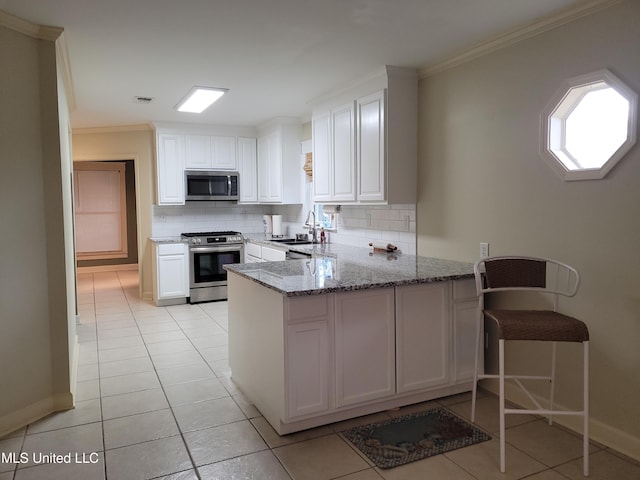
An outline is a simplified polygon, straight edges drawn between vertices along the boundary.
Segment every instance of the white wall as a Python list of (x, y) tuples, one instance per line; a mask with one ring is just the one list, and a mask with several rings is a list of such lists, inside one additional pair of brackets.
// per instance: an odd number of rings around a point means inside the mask
[(67, 143), (61, 142), (61, 128), (67, 130), (66, 99), (57, 84), (55, 41), (38, 39), (0, 27), (0, 55), (3, 60), (3, 72), (0, 76), (0, 96), (3, 106), (0, 110), (0, 157), (2, 164), (0, 179), (0, 220), (3, 226), (3, 234), (0, 239), (0, 303), (1, 307), (0, 336), (0, 385), (0, 436), (55, 410), (70, 408), (73, 403), (71, 384), (74, 356), (75, 335), (73, 314), (75, 299), (73, 274), (69, 275), (66, 268), (74, 262), (69, 258), (70, 200), (70, 173)]
[[(521, 253), (551, 257), (572, 264), (580, 271), (583, 281), (577, 297), (563, 303), (564, 311), (586, 321), (591, 333), (591, 393), (592, 437), (640, 459), (640, 307), (640, 222), (640, 149), (638, 145), (601, 181), (563, 182), (539, 155), (539, 118), (541, 111), (567, 78), (607, 67), (640, 94), (640, 3), (630, 0), (593, 15), (575, 21), (463, 65), (422, 79), (419, 94), (419, 200), (417, 208), (418, 253), (471, 261), (478, 259), (480, 241), (489, 241), (492, 255)], [(558, 399), (562, 405), (579, 405), (581, 362), (569, 360), (570, 348), (561, 351), (560, 381), (568, 386), (559, 388)], [(531, 348), (510, 349), (507, 360), (515, 361), (516, 368), (534, 364)]]

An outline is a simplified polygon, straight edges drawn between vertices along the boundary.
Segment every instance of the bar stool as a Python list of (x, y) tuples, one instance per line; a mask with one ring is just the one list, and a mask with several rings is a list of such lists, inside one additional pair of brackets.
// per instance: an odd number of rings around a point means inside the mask
[[(547, 416), (551, 426), (553, 415), (574, 415), (583, 417), (583, 475), (588, 476), (588, 459), (589, 437), (588, 431), (589, 413), (589, 331), (582, 321), (557, 312), (559, 296), (572, 297), (576, 294), (580, 280), (578, 272), (573, 268), (563, 263), (548, 259), (520, 256), (484, 257), (474, 265), (476, 288), (479, 298), (479, 310), (476, 343), (476, 364), (472, 397), (472, 421), (474, 423), (478, 380), (486, 378), (499, 379), (500, 431), (500, 471), (505, 473), (505, 416), (511, 414), (537, 414)], [(583, 344), (583, 410), (554, 410), (554, 393), (556, 350), (556, 342), (577, 342)], [(505, 341), (552, 341), (551, 370), (549, 375), (511, 375), (505, 373)], [(485, 297), (504, 291), (520, 291), (541, 293), (552, 298), (552, 309), (532, 310), (518, 310), (485, 308)], [(478, 369), (480, 356), (483, 352), (481, 334), (484, 324), (482, 314), (497, 325), (499, 356), (499, 374), (479, 374)], [(512, 380), (525, 393), (536, 408), (505, 408), (505, 380)], [(550, 382), (549, 408), (544, 408), (520, 380), (542, 380)]]

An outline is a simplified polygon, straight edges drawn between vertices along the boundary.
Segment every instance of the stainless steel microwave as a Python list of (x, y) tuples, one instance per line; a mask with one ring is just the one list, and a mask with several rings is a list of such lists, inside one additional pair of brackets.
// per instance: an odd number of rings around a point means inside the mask
[(185, 173), (185, 199), (188, 201), (210, 201), (239, 200), (238, 187), (238, 172), (226, 171), (209, 171), (187, 170)]

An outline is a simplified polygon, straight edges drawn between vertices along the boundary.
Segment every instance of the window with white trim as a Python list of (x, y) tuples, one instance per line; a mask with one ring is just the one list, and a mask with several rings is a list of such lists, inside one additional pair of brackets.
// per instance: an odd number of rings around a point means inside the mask
[(568, 80), (565, 86), (554, 98), (542, 115), (542, 155), (552, 168), (565, 180), (602, 179), (628, 151), (636, 142), (637, 95), (619, 79), (608, 70), (602, 70)]

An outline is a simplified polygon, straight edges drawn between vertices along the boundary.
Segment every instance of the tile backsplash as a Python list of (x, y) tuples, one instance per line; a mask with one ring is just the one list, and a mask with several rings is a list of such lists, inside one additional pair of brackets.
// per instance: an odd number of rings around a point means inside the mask
[[(267, 214), (281, 214), (283, 218), (283, 225), (287, 236), (305, 232), (303, 225), (311, 208), (310, 204), (296, 205), (241, 205), (225, 202), (195, 202), (180, 206), (153, 206), (152, 229), (152, 237), (177, 236), (184, 232), (227, 230), (233, 230), (248, 234), (263, 233), (263, 224), (262, 215)], [(327, 232), (330, 242), (368, 248), (368, 242), (387, 242), (396, 245), (400, 251), (409, 254), (416, 254), (416, 207), (413, 203), (404, 205), (342, 206), (337, 223), (337, 231)]]
[(254, 233), (263, 231), (263, 214), (270, 214), (273, 207), (262, 205), (240, 205), (228, 202), (191, 202), (184, 205), (170, 206), (153, 205), (152, 232), (152, 237), (177, 236), (184, 232), (222, 231), (229, 230), (238, 231), (244, 233)]
[[(330, 242), (364, 247), (368, 248), (368, 242), (387, 242), (396, 245), (402, 252), (415, 255), (417, 250), (416, 241), (416, 206), (412, 204), (403, 204), (401, 205), (383, 205), (367, 206), (361, 205), (347, 206), (343, 205), (337, 219), (337, 232), (328, 232)], [(283, 214), (283, 221), (288, 235), (292, 236), (296, 233), (306, 232), (303, 226), (310, 208), (303, 205), (289, 205), (287, 206), (274, 206), (272, 213)]]
[(415, 255), (417, 250), (416, 241), (416, 204), (403, 204), (401, 205), (360, 206), (342, 206), (338, 219), (338, 232), (332, 234), (332, 240), (338, 243), (359, 246), (368, 246), (369, 241), (386, 242), (396, 245), (402, 252)]

